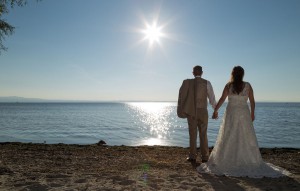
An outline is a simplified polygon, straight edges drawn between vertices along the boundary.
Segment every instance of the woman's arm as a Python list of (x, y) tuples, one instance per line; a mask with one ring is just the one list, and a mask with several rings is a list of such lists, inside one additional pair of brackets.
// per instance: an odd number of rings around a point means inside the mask
[(253, 90), (250, 84), (249, 83), (250, 88), (249, 89), (249, 98), (251, 110), (251, 116), (253, 122), (255, 119), (255, 102)]
[(229, 89), (229, 85), (227, 84), (224, 88), (222, 95), (217, 104), (214, 110), (213, 117), (214, 119), (217, 118), (218, 114), (218, 110), (222, 105), (226, 99), (228, 95)]

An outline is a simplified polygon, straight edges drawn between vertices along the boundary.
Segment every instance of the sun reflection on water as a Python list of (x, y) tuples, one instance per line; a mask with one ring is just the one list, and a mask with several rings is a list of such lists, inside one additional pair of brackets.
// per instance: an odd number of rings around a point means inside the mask
[(152, 138), (143, 141), (143, 144), (150, 145), (158, 145), (162, 144), (162, 139), (163, 139), (169, 136), (172, 130), (171, 124), (170, 121), (170, 116), (173, 110), (174, 103), (164, 102), (130, 102), (128, 103), (127, 103), (129, 107), (132, 111), (131, 112), (135, 121), (140, 127), (143, 131), (149, 132)]
[(158, 145), (162, 145), (163, 143), (162, 139), (158, 138), (151, 138), (144, 140), (142, 143), (142, 145), (151, 145), (149, 146)]

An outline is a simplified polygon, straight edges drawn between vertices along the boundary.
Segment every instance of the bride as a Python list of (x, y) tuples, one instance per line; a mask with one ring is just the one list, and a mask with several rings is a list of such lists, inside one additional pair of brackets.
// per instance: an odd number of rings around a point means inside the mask
[[(200, 173), (210, 173), (218, 175), (222, 175), (239, 177), (246, 176), (255, 178), (266, 177), (277, 177), (289, 174), (287, 171), (271, 164), (263, 162), (259, 149), (258, 144), (253, 125), (255, 117), (254, 113), (255, 109), (255, 103), (253, 90), (249, 82), (243, 82), (244, 70), (241, 66), (235, 66), (232, 71), (230, 82), (225, 87), (222, 95), (215, 108), (213, 115), (213, 119), (218, 118), (218, 110), (228, 96), (228, 102), (222, 123), (220, 127), (218, 137), (214, 148), (207, 163), (203, 163), (196, 169)], [(251, 112), (249, 110), (247, 102), (249, 97)]]

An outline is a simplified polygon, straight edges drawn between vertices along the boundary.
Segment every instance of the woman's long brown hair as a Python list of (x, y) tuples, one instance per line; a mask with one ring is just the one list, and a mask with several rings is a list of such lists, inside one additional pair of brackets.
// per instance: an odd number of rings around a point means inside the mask
[(238, 94), (243, 90), (243, 86), (244, 84), (243, 80), (244, 74), (244, 69), (240, 66), (235, 66), (232, 71), (231, 76), (230, 84), (234, 85), (233, 86), (233, 93)]

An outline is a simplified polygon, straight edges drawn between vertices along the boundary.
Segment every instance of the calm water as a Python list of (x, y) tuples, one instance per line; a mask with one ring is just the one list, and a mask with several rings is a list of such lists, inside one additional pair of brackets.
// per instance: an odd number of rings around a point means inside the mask
[[(100, 140), (105, 140), (108, 145), (168, 145), (188, 147), (189, 140), (188, 135), (188, 125), (185, 119), (179, 119), (176, 115), (176, 102), (133, 102), (131, 103), (0, 103), (0, 142), (13, 141), (43, 143), (66, 143), (85, 144), (96, 143)], [(257, 103), (256, 108), (256, 119), (254, 124), (258, 140), (260, 147), (287, 147), (300, 148), (300, 103)], [(209, 120), (208, 135), (209, 145), (214, 146), (226, 104), (224, 104), (219, 113), (220, 117), (219, 120)], [(211, 107), (208, 113), (212, 113)]]

